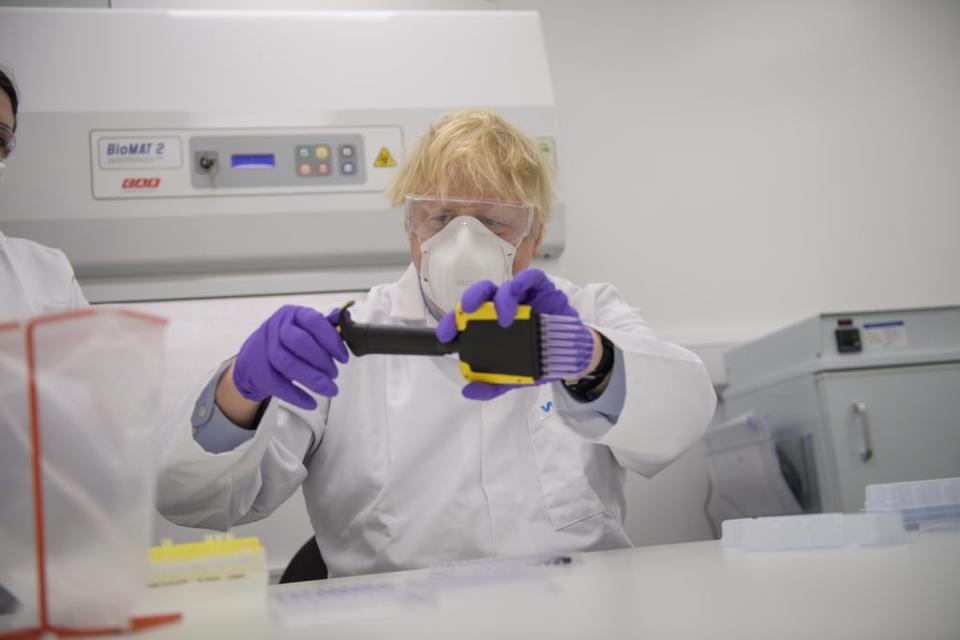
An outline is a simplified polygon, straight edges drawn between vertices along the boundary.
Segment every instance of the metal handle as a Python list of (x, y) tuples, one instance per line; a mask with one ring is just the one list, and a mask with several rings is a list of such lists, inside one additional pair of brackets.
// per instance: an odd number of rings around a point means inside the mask
[(873, 458), (873, 450), (866, 402), (858, 401), (853, 404), (854, 414), (860, 419), (863, 447), (859, 455), (862, 462), (866, 462)]

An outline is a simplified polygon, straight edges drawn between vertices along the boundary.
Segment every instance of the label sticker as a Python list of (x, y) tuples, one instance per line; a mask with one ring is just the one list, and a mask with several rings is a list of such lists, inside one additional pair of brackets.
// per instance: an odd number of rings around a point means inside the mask
[(549, 161), (555, 170), (559, 168), (557, 162), (555, 140), (551, 137), (543, 137), (539, 138), (536, 138), (536, 143), (539, 150)]
[(865, 349), (881, 349), (907, 346), (907, 337), (904, 321), (887, 321), (883, 322), (863, 323), (863, 341)]
[(393, 167), (397, 166), (397, 162), (390, 152), (386, 147), (382, 147), (379, 152), (374, 162), (374, 167)]
[(179, 168), (182, 164), (181, 144), (179, 138), (167, 137), (103, 137), (98, 140), (98, 161), (101, 169), (115, 169), (146, 168), (153, 169)]

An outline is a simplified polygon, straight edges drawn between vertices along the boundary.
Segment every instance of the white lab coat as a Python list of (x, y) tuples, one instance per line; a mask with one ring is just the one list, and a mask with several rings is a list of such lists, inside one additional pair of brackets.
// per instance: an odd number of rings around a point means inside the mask
[[(616, 423), (571, 398), (559, 383), (514, 390), (486, 403), (461, 397), (462, 379), (456, 357), (352, 356), (336, 380), (341, 392), (331, 400), (319, 398), (319, 408), (308, 412), (280, 402), (276, 421), (263, 421), (252, 439), (223, 454), (205, 453), (191, 437), (190, 415), (200, 393), (187, 400), (178, 417), (165, 428), (167, 445), (159, 488), (159, 511), (176, 523), (222, 529), (265, 517), (302, 485), (308, 512), (331, 577), (427, 566), (448, 561), (499, 555), (622, 548), (631, 544), (624, 530), (624, 467), (651, 477), (702, 436), (717, 402), (705, 367), (693, 353), (658, 339), (610, 284), (578, 286), (555, 278), (585, 322), (605, 334), (622, 352), (626, 383), (625, 403)], [(376, 287), (350, 311), (357, 321), (418, 326), (436, 326), (423, 303), (416, 271), (411, 266), (398, 282)]]
[(7, 237), (0, 231), (0, 322), (18, 319), (44, 313), (70, 310), (84, 307), (88, 304), (81, 291), (68, 260), (62, 251), (44, 246), (30, 240)]

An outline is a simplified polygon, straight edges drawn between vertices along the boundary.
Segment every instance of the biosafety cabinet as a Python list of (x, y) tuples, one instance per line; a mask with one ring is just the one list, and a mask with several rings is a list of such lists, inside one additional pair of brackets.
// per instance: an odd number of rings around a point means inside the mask
[(960, 476), (960, 307), (935, 308), (818, 315), (730, 351), (725, 357), (729, 386), (723, 395), (728, 416), (753, 412), (764, 419), (783, 474), (804, 511), (860, 511), (864, 506), (864, 488), (871, 484)]
[[(493, 108), (529, 133), (553, 165), (558, 157), (556, 107), (539, 18), (535, 12), (489, 11), (223, 11), (0, 8), (0, 62), (15, 73), (22, 97), (17, 133), (18, 146), (0, 193), (0, 226), (7, 235), (27, 238), (65, 251), (90, 302), (120, 302), (364, 289), (396, 278), (411, 259), (401, 214), (384, 195), (412, 143), (434, 122), (451, 111), (471, 107)], [(541, 248), (543, 257), (557, 256), (563, 250), (564, 206), (559, 202)]]
[[(356, 296), (375, 284), (394, 281), (411, 261), (402, 213), (388, 202), (384, 193), (415, 140), (434, 122), (451, 111), (472, 107), (492, 108), (531, 135), (553, 166), (562, 153), (554, 93), (539, 16), (530, 11), (358, 11), (69, 9), (0, 7), (0, 64), (14, 73), (22, 93), (15, 154), (7, 164), (6, 181), (0, 192), (0, 227), (7, 236), (27, 238), (65, 251), (90, 302), (142, 302), (140, 309), (172, 318), (161, 406), (180, 404), (212, 365), (235, 351), (244, 338), (290, 294), (305, 294), (296, 303), (330, 307)], [(313, 530), (298, 495), (262, 521), (237, 528), (238, 535), (257, 535), (265, 542), (269, 567), (280, 571)], [(540, 251), (546, 259), (561, 254), (564, 244), (564, 209), (562, 194)], [(197, 540), (200, 533), (159, 520), (156, 539)]]

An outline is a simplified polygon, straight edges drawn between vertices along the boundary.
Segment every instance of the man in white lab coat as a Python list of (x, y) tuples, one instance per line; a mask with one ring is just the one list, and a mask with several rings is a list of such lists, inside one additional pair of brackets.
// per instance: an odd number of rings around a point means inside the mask
[[(0, 322), (45, 313), (75, 309), (87, 305), (67, 258), (61, 251), (47, 247), (26, 239), (8, 238), (0, 230)], [(7, 164), (15, 146), (16, 121), (19, 100), (15, 86), (9, 76), (0, 68), (0, 185), (4, 178)]]
[[(302, 486), (310, 519), (331, 577), (427, 566), (447, 561), (515, 554), (621, 548), (631, 544), (623, 528), (625, 468), (651, 477), (700, 438), (713, 414), (716, 399), (703, 364), (691, 352), (659, 340), (611, 284), (578, 285), (528, 268), (540, 244), (554, 197), (550, 167), (529, 137), (491, 111), (471, 110), (449, 115), (430, 128), (399, 172), (388, 195), (395, 206), (403, 206), (413, 262), (397, 282), (374, 287), (350, 312), (356, 322), (435, 328), (438, 338), (449, 342), (457, 332), (450, 312), (459, 300), (468, 311), (492, 299), (503, 319), (522, 303), (541, 313), (563, 316), (588, 346), (563, 379), (522, 387), (473, 382), (465, 386), (456, 356), (350, 355), (335, 328), (337, 310), (326, 316), (306, 308), (282, 307), (245, 341), (236, 358), (224, 363), (165, 430), (166, 448), (159, 490), (159, 511), (178, 524), (221, 529), (265, 517)], [(278, 405), (276, 420), (261, 419), (271, 397)]]

